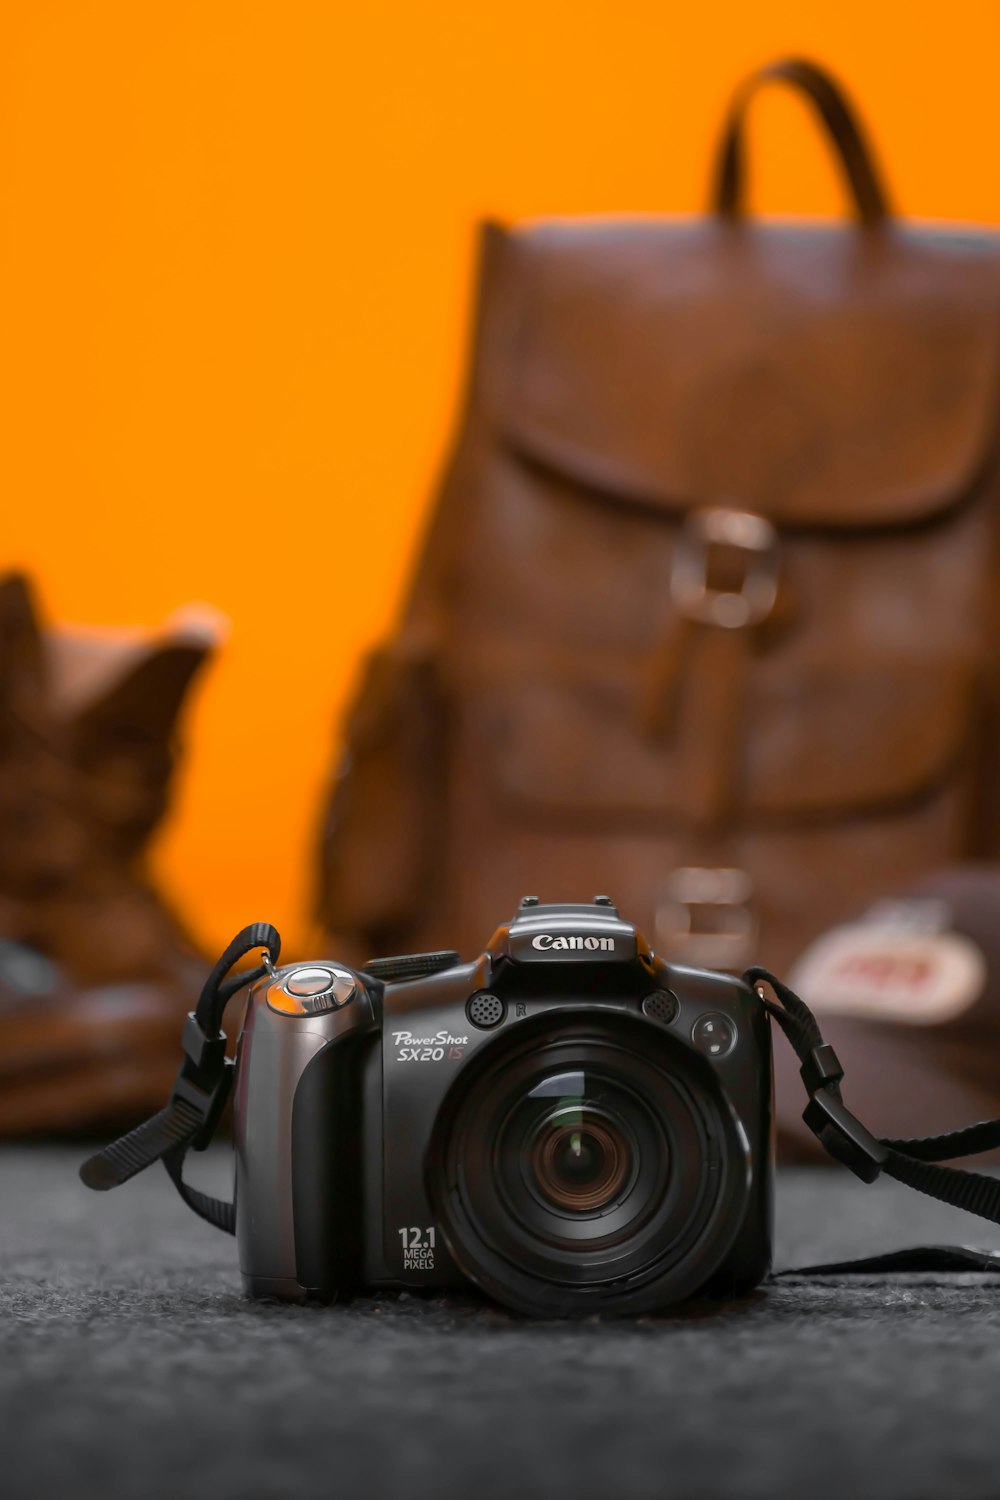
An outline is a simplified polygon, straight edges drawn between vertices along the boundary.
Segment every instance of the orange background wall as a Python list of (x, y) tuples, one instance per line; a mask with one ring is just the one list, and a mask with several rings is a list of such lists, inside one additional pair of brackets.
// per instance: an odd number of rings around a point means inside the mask
[[(831, 63), (864, 103), (900, 206), (910, 214), (1000, 223), (1000, 9), (995, 0), (934, 4), (809, 0), (691, 5), (659, 0), (345, 0), (302, 3), (7, 0), (0, 18), (0, 477), (4, 499), (0, 565), (24, 564), (38, 577), (49, 614), (64, 620), (154, 625), (186, 599), (210, 599), (232, 618), (233, 638), (203, 685), (189, 722), (189, 756), (174, 816), (155, 853), (159, 868), (207, 943), (220, 944), (243, 921), (268, 915), (299, 945), (307, 941), (313, 832), (339, 715), (359, 653), (391, 624), (449, 425), (460, 378), (475, 219), (487, 215), (699, 209), (714, 130), (728, 89), (746, 68), (774, 53), (798, 49)], [(822, 212), (839, 208), (837, 181), (795, 103), (776, 91), (757, 106), (755, 191), (760, 206)]]

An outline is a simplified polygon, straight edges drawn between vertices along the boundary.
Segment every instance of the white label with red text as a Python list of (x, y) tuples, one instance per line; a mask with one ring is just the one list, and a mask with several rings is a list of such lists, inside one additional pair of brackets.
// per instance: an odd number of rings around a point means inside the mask
[(952, 1020), (970, 1008), (983, 993), (987, 976), (986, 960), (980, 949), (966, 937), (951, 931), (930, 931), (902, 922), (867, 921), (832, 929), (809, 948), (790, 975), (790, 985), (818, 1014), (844, 1014), (911, 1025), (935, 1025)]

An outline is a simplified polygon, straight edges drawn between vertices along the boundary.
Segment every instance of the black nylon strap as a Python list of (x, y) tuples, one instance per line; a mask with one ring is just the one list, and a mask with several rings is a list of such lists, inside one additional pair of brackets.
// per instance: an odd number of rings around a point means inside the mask
[[(745, 972), (743, 980), (755, 990), (771, 1018), (779, 1025), (803, 1065), (814, 1050), (825, 1045), (816, 1018), (806, 1004), (787, 986), (763, 967), (752, 967)], [(779, 1006), (768, 1000), (760, 989), (761, 982), (768, 984), (779, 1000)]]
[(194, 1212), (215, 1227), (229, 1234), (235, 1234), (235, 1203), (215, 1198), (185, 1183), (183, 1179), (183, 1165), (190, 1142), (184, 1142), (163, 1155), (162, 1160), (169, 1175), (182, 1199)]
[(978, 1154), (1000, 1147), (1000, 1120), (988, 1120), (937, 1136), (911, 1139), (884, 1138), (883, 1143), (888, 1149), (902, 1152), (921, 1161), (947, 1161), (958, 1157)]
[(1000, 1274), (1000, 1252), (957, 1246), (953, 1247), (933, 1245), (907, 1248), (852, 1260), (785, 1269), (771, 1274), (770, 1280), (806, 1278), (829, 1276), (838, 1278), (845, 1275), (878, 1275), (902, 1272), (907, 1273), (951, 1274), (963, 1272)]
[(87, 1186), (96, 1191), (105, 1191), (124, 1183), (185, 1141), (191, 1139), (201, 1126), (201, 1116), (195, 1108), (182, 1099), (173, 1099), (165, 1108), (121, 1138), (115, 1141), (88, 1159), (80, 1168), (80, 1177)]
[[(1000, 1120), (989, 1120), (936, 1136), (912, 1139), (874, 1138), (843, 1105), (839, 1084), (843, 1074), (832, 1048), (824, 1043), (815, 1017), (803, 1001), (765, 969), (754, 966), (743, 975), (787, 1037), (802, 1064), (801, 1072), (811, 1099), (803, 1117), (827, 1151), (864, 1180), (873, 1181), (881, 1170), (896, 1180), (931, 1197), (1000, 1225), (1000, 1179), (939, 1163), (960, 1156), (979, 1154), (1000, 1145)], [(770, 1002), (759, 988), (763, 982), (770, 986), (780, 1003)]]
[(220, 1031), (225, 1008), (229, 1000), (238, 990), (262, 977), (266, 971), (266, 966), (262, 965), (248, 973), (229, 974), (236, 963), (250, 952), (259, 949), (267, 950), (272, 964), (276, 963), (280, 952), (280, 936), (272, 924), (259, 921), (241, 930), (222, 953), (205, 981), (195, 1009), (195, 1015), (202, 1031), (210, 1037)]
[(991, 1222), (1000, 1224), (1000, 1180), (983, 1174), (917, 1160), (905, 1153), (890, 1149), (883, 1167), (888, 1175), (908, 1186), (942, 1202), (964, 1210)]
[(281, 937), (270, 923), (255, 923), (243, 929), (229, 944), (208, 975), (195, 1008), (188, 1017), (183, 1036), (184, 1058), (168, 1105), (144, 1123), (89, 1158), (80, 1168), (80, 1177), (87, 1186), (100, 1192), (119, 1186), (156, 1161), (161, 1159), (181, 1197), (196, 1214), (227, 1233), (235, 1232), (235, 1206), (189, 1186), (183, 1180), (183, 1164), (189, 1149), (204, 1149), (210, 1141), (230, 1091), (234, 1066), (225, 1056), (226, 1039), (220, 1028), (227, 1003), (239, 990), (265, 976), (267, 964), (233, 974), (230, 970), (247, 954), (260, 948), (268, 952), (270, 964), (276, 963), (280, 953)]

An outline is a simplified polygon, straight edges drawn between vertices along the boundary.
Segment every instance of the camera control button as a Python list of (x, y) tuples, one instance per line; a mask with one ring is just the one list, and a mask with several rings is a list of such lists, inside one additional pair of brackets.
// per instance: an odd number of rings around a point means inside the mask
[(321, 994), (330, 989), (334, 983), (335, 975), (330, 969), (317, 967), (304, 967), (296, 970), (286, 979), (285, 986), (292, 995), (299, 997), (309, 997)]
[(691, 1032), (692, 1040), (699, 1051), (712, 1060), (719, 1060), (731, 1052), (736, 1043), (738, 1035), (736, 1026), (730, 1017), (722, 1013), (709, 1013), (702, 1016), (695, 1022)]

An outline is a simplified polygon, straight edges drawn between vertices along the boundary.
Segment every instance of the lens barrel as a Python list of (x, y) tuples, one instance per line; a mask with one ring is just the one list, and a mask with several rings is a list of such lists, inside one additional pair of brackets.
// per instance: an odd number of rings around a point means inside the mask
[(749, 1176), (746, 1141), (708, 1063), (667, 1033), (637, 1016), (566, 1007), (492, 1039), (458, 1078), (444, 1101), (425, 1162), (427, 1191), (457, 1263), (468, 1276), (496, 1299), (530, 1315), (621, 1313), (658, 1309), (691, 1295), (706, 1283), (731, 1248), (746, 1211)]

